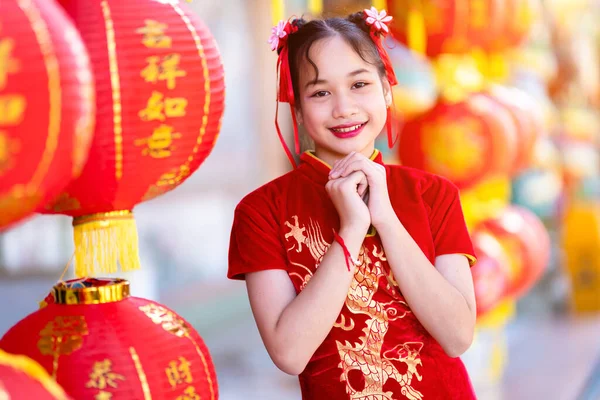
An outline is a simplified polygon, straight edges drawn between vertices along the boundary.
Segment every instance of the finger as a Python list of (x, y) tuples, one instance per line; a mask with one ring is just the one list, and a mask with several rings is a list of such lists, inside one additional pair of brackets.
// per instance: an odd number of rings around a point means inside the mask
[(368, 161), (359, 159), (346, 164), (343, 168), (338, 170), (337, 174), (340, 177), (344, 177), (348, 176), (354, 172), (358, 171), (362, 171), (368, 178), (369, 174), (372, 174), (372, 171), (370, 171), (370, 166), (368, 165)]
[(353, 151), (343, 158), (337, 161), (334, 165), (334, 166), (330, 172), (330, 177), (334, 179), (338, 177), (339, 177), (339, 172), (354, 156), (356, 152)]
[(335, 179), (341, 177), (340, 172), (344, 169), (345, 169), (347, 165), (353, 161), (355, 157), (356, 152), (352, 152), (342, 159), (340, 161), (336, 166), (330, 173), (330, 176)]
[(364, 179), (359, 182), (357, 189), (359, 196), (363, 197), (367, 191), (368, 189), (368, 183), (365, 177)]

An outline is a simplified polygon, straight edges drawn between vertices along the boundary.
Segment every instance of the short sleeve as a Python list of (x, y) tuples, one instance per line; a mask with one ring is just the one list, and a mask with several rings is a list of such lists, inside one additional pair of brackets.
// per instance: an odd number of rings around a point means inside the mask
[(476, 260), (471, 239), (466, 224), (461, 206), (458, 188), (451, 182), (444, 178), (433, 175), (423, 194), (424, 200), (430, 208), (429, 219), (435, 250), (436, 257), (441, 255), (450, 254), (462, 254), (467, 257), (471, 266), (475, 264)]
[(263, 210), (262, 207), (240, 203), (235, 211), (230, 240), (228, 274), (229, 279), (243, 280), (246, 273), (254, 272), (271, 269), (287, 269), (287, 258), (284, 246), (279, 236), (279, 224), (275, 214), (272, 210)]

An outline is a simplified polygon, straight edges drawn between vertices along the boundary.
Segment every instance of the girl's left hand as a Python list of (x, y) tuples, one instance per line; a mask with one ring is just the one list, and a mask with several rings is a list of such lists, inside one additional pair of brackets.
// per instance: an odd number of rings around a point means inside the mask
[(374, 162), (360, 153), (353, 152), (335, 163), (329, 175), (329, 180), (343, 178), (356, 171), (361, 171), (365, 174), (368, 184), (369, 195), (367, 203), (371, 217), (371, 223), (376, 229), (382, 224), (392, 221), (396, 215), (390, 200), (387, 186), (386, 171), (384, 166)]

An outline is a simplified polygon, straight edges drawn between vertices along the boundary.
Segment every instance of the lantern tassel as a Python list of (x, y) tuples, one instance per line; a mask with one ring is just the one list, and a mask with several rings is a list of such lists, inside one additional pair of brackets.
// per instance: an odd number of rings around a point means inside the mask
[(77, 217), (73, 220), (75, 249), (75, 273), (76, 277), (93, 276), (98, 271), (102, 273), (116, 273), (119, 265), (122, 271), (127, 271), (140, 269), (140, 264), (138, 248), (138, 237), (136, 225), (132, 211), (114, 211)]

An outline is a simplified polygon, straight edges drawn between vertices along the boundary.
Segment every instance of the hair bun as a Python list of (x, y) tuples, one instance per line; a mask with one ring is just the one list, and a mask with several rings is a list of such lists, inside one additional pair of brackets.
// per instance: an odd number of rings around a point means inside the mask
[(299, 29), (303, 27), (304, 25), (308, 23), (308, 21), (301, 17), (299, 18), (295, 18), (290, 22), (292, 26), (293, 26)]
[(360, 11), (349, 15), (347, 18), (348, 21), (351, 22), (357, 26), (362, 30), (368, 33), (370, 32), (370, 28), (367, 24), (365, 19), (365, 15), (364, 11)]

